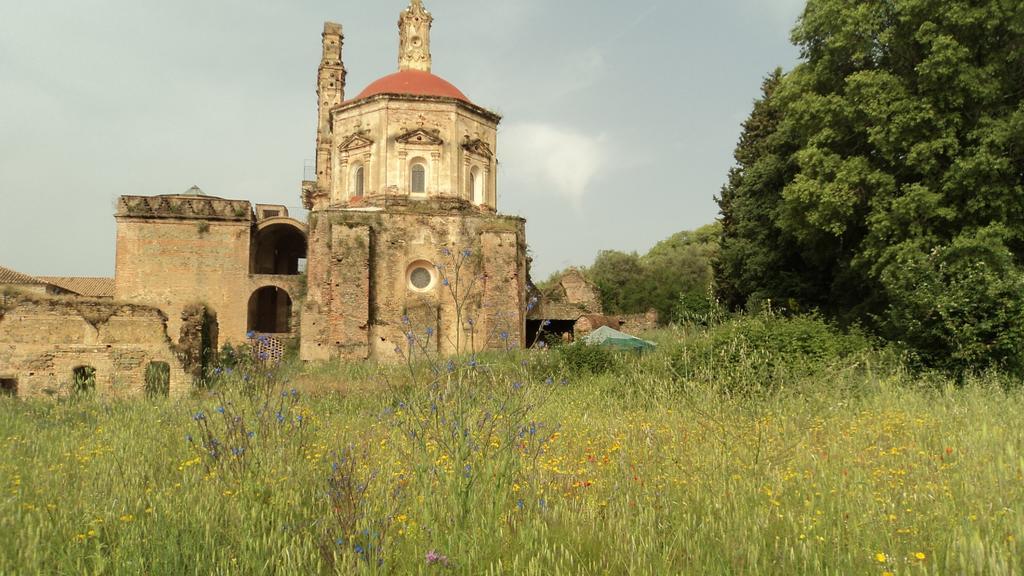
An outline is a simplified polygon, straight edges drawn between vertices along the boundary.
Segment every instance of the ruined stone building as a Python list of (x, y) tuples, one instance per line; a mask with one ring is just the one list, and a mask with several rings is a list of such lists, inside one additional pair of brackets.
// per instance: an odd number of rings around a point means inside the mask
[[(325, 24), (317, 90), (319, 95), (316, 168), (316, 181), (303, 182), (303, 199), (309, 210), (309, 263), (306, 301), (302, 311), (301, 356), (306, 359), (392, 357), (396, 346), (404, 346), (408, 331), (431, 332), (437, 350), (448, 353), (468, 340), (479, 346), (519, 345), (523, 341), (526, 270), (525, 222), (519, 218), (498, 215), (496, 188), (498, 115), (477, 105), (454, 86), (431, 72), (430, 36), (432, 16), (415, 0), (399, 17), (399, 70), (374, 82), (349, 100), (345, 96), (345, 68), (342, 62), (342, 30), (338, 24)], [(466, 260), (455, 276), (455, 263)], [(455, 282), (464, 292), (454, 294)]]
[[(340, 24), (326, 23), (322, 35), (322, 55), (317, 77), (316, 180), (302, 182), (302, 203), (309, 211), (308, 224), (290, 217), (284, 206), (250, 206), (249, 202), (204, 196), (196, 190), (182, 195), (119, 198), (115, 298), (155, 306), (168, 313), (170, 334), (176, 334), (182, 308), (200, 301), (216, 314), (222, 341), (243, 341), (249, 332), (301, 339), (300, 354), (305, 360), (393, 358), (395, 345), (405, 345), (409, 330), (432, 333), (433, 347), (446, 352), (468, 339), (485, 344), (494, 333), (517, 345), (524, 339), (523, 298), (526, 274), (524, 220), (496, 214), (496, 133), (500, 116), (477, 105), (454, 86), (431, 72), (430, 35), (433, 16), (416, 0), (400, 14), (398, 71), (375, 81), (352, 98), (346, 98), (346, 70), (342, 58), (343, 36)], [(459, 273), (464, 288), (475, 277), (474, 293), (451, 294), (453, 268), (442, 268), (452, 257), (470, 254)], [(456, 301), (469, 300), (470, 306), (460, 306), (457, 319)]]
[[(433, 18), (419, 0), (414, 0), (399, 16), (398, 71), (380, 78), (352, 97), (347, 97), (341, 25), (325, 23), (316, 85), (317, 113), (315, 180), (301, 182), (301, 202), (309, 212), (307, 222), (290, 216), (287, 207), (207, 196), (197, 186), (181, 194), (122, 196), (117, 200), (115, 276), (112, 282), (78, 282), (77, 286), (104, 287), (115, 303), (90, 317), (72, 302), (22, 297), (9, 300), (7, 317), (0, 316), (0, 379), (28, 395), (40, 392), (44, 380), (88, 376), (97, 389), (138, 389), (141, 385), (118, 386), (117, 379), (137, 380), (149, 361), (168, 362), (168, 351), (196, 329), (185, 320), (199, 305), (215, 319), (215, 344), (242, 343), (260, 333), (283, 345), (294, 342), (304, 360), (347, 359), (397, 359), (413, 335), (417, 343), (439, 353), (524, 345), (527, 271), (525, 220), (497, 213), (497, 114), (472, 102), (463, 92), (431, 71), (430, 35)], [(8, 281), (39, 295), (73, 294), (68, 279), (40, 280), (11, 272)], [(180, 365), (170, 369), (170, 392), (184, 391)]]

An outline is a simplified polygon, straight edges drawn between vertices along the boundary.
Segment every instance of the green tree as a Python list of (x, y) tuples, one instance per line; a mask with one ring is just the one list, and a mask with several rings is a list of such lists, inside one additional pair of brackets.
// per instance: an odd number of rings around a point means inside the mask
[(605, 313), (610, 314), (644, 312), (645, 296), (647, 291), (646, 276), (637, 253), (626, 253), (614, 250), (605, 250), (599, 252), (593, 264), (586, 271), (588, 278), (597, 286)]
[(643, 255), (612, 250), (601, 251), (586, 272), (587, 276), (598, 288), (605, 313), (620, 314), (642, 313), (652, 309), (657, 310), (662, 321), (667, 322), (673, 319), (681, 296), (685, 294), (697, 294), (707, 298), (712, 278), (711, 262), (718, 249), (719, 225), (715, 223), (690, 231), (681, 231), (660, 242)]
[(692, 295), (707, 298), (711, 286), (712, 274), (711, 263), (717, 251), (720, 228), (716, 222), (693, 231), (681, 231), (658, 243), (640, 259), (645, 275), (644, 311), (652, 308), (658, 311), (660, 320), (666, 323), (674, 318), (681, 295)]
[(909, 344), (927, 363), (958, 371), (996, 366), (1019, 370), (1024, 364), (1024, 268), (1024, 4), (1015, 0), (886, 0), (854, 3), (843, 0), (810, 0), (792, 36), (802, 53), (802, 63), (769, 86), (751, 116), (737, 150), (737, 165), (720, 199), (723, 224), (722, 257), (716, 267), (718, 283), (731, 305), (755, 299), (793, 300), (796, 306), (819, 308), (844, 321), (863, 321), (885, 336)]

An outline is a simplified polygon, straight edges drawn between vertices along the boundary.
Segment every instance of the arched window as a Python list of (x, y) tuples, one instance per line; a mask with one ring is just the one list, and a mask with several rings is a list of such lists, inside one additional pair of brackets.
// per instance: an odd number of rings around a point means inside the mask
[(358, 165), (354, 171), (352, 186), (352, 197), (362, 197), (364, 194), (364, 169), (362, 165)]
[(485, 194), (481, 168), (474, 166), (470, 172), (470, 189), (471, 193), (470, 197), (473, 203), (479, 205), (484, 204), (485, 200)]
[(413, 164), (411, 168), (410, 189), (411, 193), (422, 194), (426, 192), (426, 169), (424, 164), (418, 162)]

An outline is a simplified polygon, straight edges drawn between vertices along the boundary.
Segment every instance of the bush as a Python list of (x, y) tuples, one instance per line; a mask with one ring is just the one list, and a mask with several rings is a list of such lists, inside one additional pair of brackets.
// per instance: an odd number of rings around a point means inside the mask
[(579, 373), (602, 374), (612, 370), (617, 366), (618, 360), (614, 351), (599, 346), (591, 345), (581, 342), (571, 344), (557, 348), (560, 363), (567, 373)]
[(725, 318), (725, 311), (711, 293), (687, 292), (680, 295), (673, 309), (673, 317), (676, 323), (687, 325), (710, 326), (720, 323)]
[(856, 330), (845, 333), (831, 326), (816, 316), (781, 317), (769, 315), (739, 316), (723, 324), (713, 327), (694, 338), (690, 345), (681, 348), (673, 354), (672, 366), (678, 376), (685, 379), (712, 383), (731, 391), (756, 391), (777, 390), (788, 384), (835, 369), (837, 364), (850, 364), (850, 359), (872, 350), (871, 341)]

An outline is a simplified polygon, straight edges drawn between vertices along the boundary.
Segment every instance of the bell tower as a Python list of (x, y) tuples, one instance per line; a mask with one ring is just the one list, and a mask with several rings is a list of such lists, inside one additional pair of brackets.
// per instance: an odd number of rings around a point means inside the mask
[(400, 43), (399, 52), (399, 70), (416, 70), (426, 72), (431, 72), (430, 31), (433, 19), (432, 15), (423, 6), (421, 0), (411, 0), (410, 5), (400, 15), (398, 23)]
[(318, 121), (316, 163), (316, 186), (315, 195), (319, 196), (328, 193), (331, 180), (331, 149), (333, 138), (331, 123), (331, 110), (344, 101), (344, 95), (346, 72), (342, 59), (342, 47), (344, 38), (341, 25), (333, 22), (325, 22), (322, 37), (322, 57), (318, 70), (317, 90), (318, 102)]

